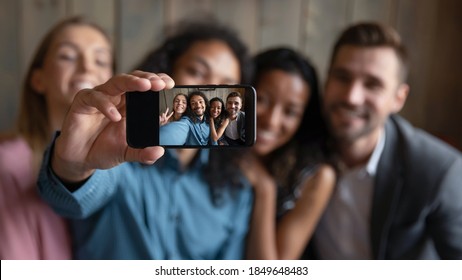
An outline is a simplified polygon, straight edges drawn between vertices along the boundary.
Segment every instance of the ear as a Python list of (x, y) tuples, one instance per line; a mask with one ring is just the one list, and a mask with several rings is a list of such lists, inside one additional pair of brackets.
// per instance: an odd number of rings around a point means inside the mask
[(34, 69), (32, 73), (30, 82), (32, 87), (36, 92), (40, 94), (44, 94), (45, 90), (45, 84), (43, 78), (43, 73), (41, 69)]
[(407, 99), (407, 97), (409, 93), (410, 88), (408, 84), (404, 83), (402, 84), (400, 84), (394, 98), (393, 113), (398, 113), (403, 107)]

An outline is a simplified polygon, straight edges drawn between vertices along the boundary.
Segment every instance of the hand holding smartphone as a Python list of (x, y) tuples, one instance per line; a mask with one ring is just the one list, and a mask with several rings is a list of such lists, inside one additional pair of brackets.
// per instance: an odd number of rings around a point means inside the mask
[(135, 148), (142, 148), (152, 146), (161, 146), (169, 148), (202, 148), (249, 147), (255, 143), (256, 131), (256, 94), (253, 87), (246, 85), (211, 85), (195, 86), (177, 86), (169, 90), (138, 92), (126, 92), (126, 132), (128, 145)]

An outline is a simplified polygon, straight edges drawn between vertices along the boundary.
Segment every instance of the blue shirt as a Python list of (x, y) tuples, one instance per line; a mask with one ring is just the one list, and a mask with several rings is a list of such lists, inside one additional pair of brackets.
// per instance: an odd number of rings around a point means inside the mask
[(198, 117), (194, 123), (188, 116), (184, 116), (178, 121), (171, 122), (165, 125), (160, 127), (159, 134), (160, 142), (159, 140), (160, 145), (195, 145), (193, 146), (201, 145), (203, 146), (209, 144), (210, 136), (210, 127), (206, 117), (205, 116), (201, 121)]
[(50, 151), (47, 150), (39, 177), (39, 188), (42, 195), (59, 214), (70, 218), (75, 258), (80, 259), (240, 259), (244, 257), (245, 242), (248, 230), (253, 203), (253, 191), (246, 180), (245, 187), (232, 190), (228, 188), (223, 189), (217, 203), (212, 202), (210, 187), (204, 180), (201, 170), (208, 159), (208, 150), (200, 150), (200, 157), (186, 171), (181, 171), (175, 152), (167, 150), (164, 156), (151, 166), (134, 163), (125, 163), (108, 170), (97, 170), (82, 187), (73, 193), (69, 192), (53, 174), (50, 168)]

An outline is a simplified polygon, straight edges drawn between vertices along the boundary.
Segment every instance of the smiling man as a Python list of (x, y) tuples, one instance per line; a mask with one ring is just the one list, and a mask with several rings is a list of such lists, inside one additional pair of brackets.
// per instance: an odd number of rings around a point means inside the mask
[(462, 156), (459, 152), (424, 132), (411, 126), (407, 121), (397, 115), (404, 105), (409, 91), (406, 81), (408, 64), (406, 51), (397, 33), (389, 27), (374, 23), (362, 23), (350, 27), (343, 32), (334, 48), (324, 92), (323, 103), (326, 119), (332, 135), (339, 173), (337, 187), (315, 234), (314, 244), (318, 257), (325, 259), (462, 259)]
[(237, 92), (232, 92), (228, 94), (226, 101), (226, 109), (230, 115), (229, 117), (230, 121), (225, 131), (225, 139), (228, 145), (245, 145), (245, 112), (241, 111), (243, 105), (241, 93)]

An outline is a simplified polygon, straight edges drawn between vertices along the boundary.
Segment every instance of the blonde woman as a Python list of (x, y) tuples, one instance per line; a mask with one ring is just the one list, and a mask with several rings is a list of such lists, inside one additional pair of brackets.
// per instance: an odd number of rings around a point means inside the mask
[(0, 259), (68, 259), (72, 258), (70, 238), (65, 220), (56, 215), (50, 207), (40, 199), (36, 190), (38, 171), (44, 150), (51, 139), (54, 131), (59, 130), (65, 115), (77, 92), (85, 88), (91, 88), (108, 80), (113, 75), (113, 52), (109, 38), (100, 27), (79, 17), (73, 17), (59, 23), (49, 31), (39, 46), (26, 75), (22, 91), (19, 114), (14, 132), (1, 136), (0, 149)]
[(187, 108), (187, 95), (183, 93), (179, 93), (174, 97), (173, 101), (172, 112), (168, 113), (169, 109), (168, 106), (165, 112), (161, 114), (160, 119), (160, 125), (164, 125), (170, 122), (177, 121), (181, 119)]

